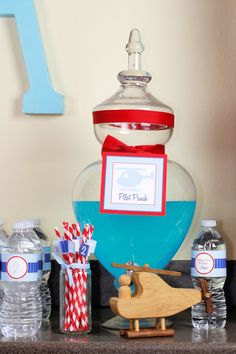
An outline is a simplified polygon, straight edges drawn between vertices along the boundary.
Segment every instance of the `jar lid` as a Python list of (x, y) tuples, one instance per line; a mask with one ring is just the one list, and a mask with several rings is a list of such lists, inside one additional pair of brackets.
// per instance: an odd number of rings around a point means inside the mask
[(141, 65), (141, 54), (144, 49), (139, 31), (137, 29), (133, 29), (130, 33), (129, 41), (126, 47), (128, 54), (128, 70), (121, 71), (118, 75), (118, 78), (121, 84), (120, 89), (110, 98), (94, 108), (93, 113), (93, 124), (110, 124), (115, 127), (117, 123), (128, 123), (126, 127), (133, 130), (160, 130), (174, 128), (174, 114), (172, 109), (157, 99), (148, 91), (147, 86), (148, 83), (151, 79), (151, 75), (147, 72), (142, 70)]

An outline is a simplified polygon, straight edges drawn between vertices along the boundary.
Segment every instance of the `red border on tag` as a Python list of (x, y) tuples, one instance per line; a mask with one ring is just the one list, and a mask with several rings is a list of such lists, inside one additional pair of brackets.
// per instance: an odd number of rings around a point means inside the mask
[[(129, 153), (103, 152), (102, 169), (101, 181), (100, 200), (100, 212), (110, 214), (121, 214), (144, 215), (153, 215), (166, 216), (166, 192), (167, 170), (167, 154), (162, 154), (140, 153)], [(105, 187), (105, 179), (107, 164), (107, 156), (127, 156), (140, 157), (163, 158), (163, 180), (162, 203), (162, 211), (147, 211), (127, 210), (123, 210), (107, 209), (104, 207)]]
[[(22, 257), (18, 256), (13, 256), (9, 258), (6, 265), (6, 272), (10, 278), (15, 279), (19, 279), (23, 278), (27, 273), (28, 271), (28, 264), (26, 260)], [(8, 270), (8, 266), (9, 262), (14, 258), (17, 258), (23, 260), (25, 262), (26, 268), (25, 273), (19, 277), (15, 277), (10, 274)]]
[[(214, 259), (209, 253), (205, 252), (201, 252), (199, 253), (198, 253), (196, 257), (194, 262), (194, 266), (196, 270), (199, 274), (206, 275), (210, 273), (211, 273), (215, 266), (215, 261)], [(203, 255), (201, 254), (205, 254), (209, 256), (212, 260), (212, 264), (213, 264), (211, 269), (209, 271), (205, 272), (200, 272), (197, 267), (196, 265), (197, 259), (200, 255)]]

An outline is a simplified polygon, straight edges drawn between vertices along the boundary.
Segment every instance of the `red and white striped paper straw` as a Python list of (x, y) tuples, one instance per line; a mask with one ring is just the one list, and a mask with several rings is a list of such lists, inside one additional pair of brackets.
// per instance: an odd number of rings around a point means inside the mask
[[(80, 269), (78, 265), (78, 268), (71, 268), (70, 270), (72, 274), (73, 280), (72, 286), (69, 281), (68, 270), (66, 270), (65, 275), (65, 313), (64, 330), (70, 332), (87, 331), (89, 328), (89, 310), (87, 306), (87, 273), (84, 269)], [(63, 222), (63, 227), (64, 231), (63, 238), (58, 229), (59, 228), (55, 228), (55, 232), (58, 238), (66, 240), (69, 242), (76, 238), (81, 236), (80, 223), (73, 224), (70, 227), (68, 222)], [(72, 253), (68, 249), (68, 254), (62, 254), (63, 259), (65, 263), (69, 265), (75, 262), (85, 264), (88, 262), (88, 258), (79, 254), (78, 252)], [(85, 223), (82, 235), (82, 243), (86, 243), (87, 240), (91, 240), (93, 232), (93, 226)]]

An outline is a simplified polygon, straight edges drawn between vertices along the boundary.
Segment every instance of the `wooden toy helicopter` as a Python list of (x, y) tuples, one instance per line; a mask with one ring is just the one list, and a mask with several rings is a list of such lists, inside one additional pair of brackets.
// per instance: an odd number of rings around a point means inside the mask
[[(174, 288), (170, 286), (155, 273), (170, 275), (180, 276), (181, 272), (154, 269), (147, 266), (141, 267), (130, 265), (112, 263), (112, 266), (129, 270), (133, 270), (132, 275), (124, 274), (119, 277), (120, 286), (118, 296), (110, 298), (110, 305), (113, 312), (117, 315), (129, 320), (130, 325), (128, 330), (124, 329), (120, 330), (120, 334), (129, 338), (145, 337), (166, 336), (173, 336), (175, 331), (171, 328), (166, 328), (165, 318), (180, 312), (198, 303), (203, 299), (205, 300), (208, 313), (213, 311), (206, 283), (202, 283), (202, 291), (196, 289)], [(156, 318), (156, 327), (152, 328), (139, 328), (139, 319)], [(131, 281), (135, 287), (135, 291), (132, 295), (130, 285)]]

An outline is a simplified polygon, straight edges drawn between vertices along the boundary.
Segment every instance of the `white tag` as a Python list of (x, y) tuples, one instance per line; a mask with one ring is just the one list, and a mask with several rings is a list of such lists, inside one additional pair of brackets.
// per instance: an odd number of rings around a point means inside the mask
[(16, 256), (15, 257), (11, 257), (8, 261), (7, 268), (7, 272), (10, 277), (14, 279), (19, 279), (24, 277), (27, 272), (27, 262), (24, 257)]
[(59, 241), (53, 241), (53, 246), (56, 253), (59, 254), (61, 252), (60, 249)]
[(74, 244), (74, 248), (75, 252), (79, 252), (80, 246), (82, 242), (82, 237), (80, 237), (78, 238), (74, 240), (73, 239)]
[(68, 241), (68, 253), (73, 253), (74, 255), (75, 251), (75, 245), (74, 241)]
[(162, 154), (151, 156), (147, 154), (128, 154), (130, 153), (115, 154), (103, 153), (102, 175), (100, 212), (105, 213), (118, 213), (157, 215), (165, 215), (166, 199), (166, 184), (167, 162), (167, 155)]
[(222, 276), (222, 277), (226, 276), (226, 250), (219, 250), (211, 251), (213, 250), (205, 251), (194, 251), (193, 249), (192, 254), (191, 275), (197, 277), (218, 277)]
[(96, 252), (95, 251), (96, 246), (97, 242), (98, 241), (92, 240), (87, 240), (87, 242), (86, 242), (89, 246), (89, 254), (92, 253)]

